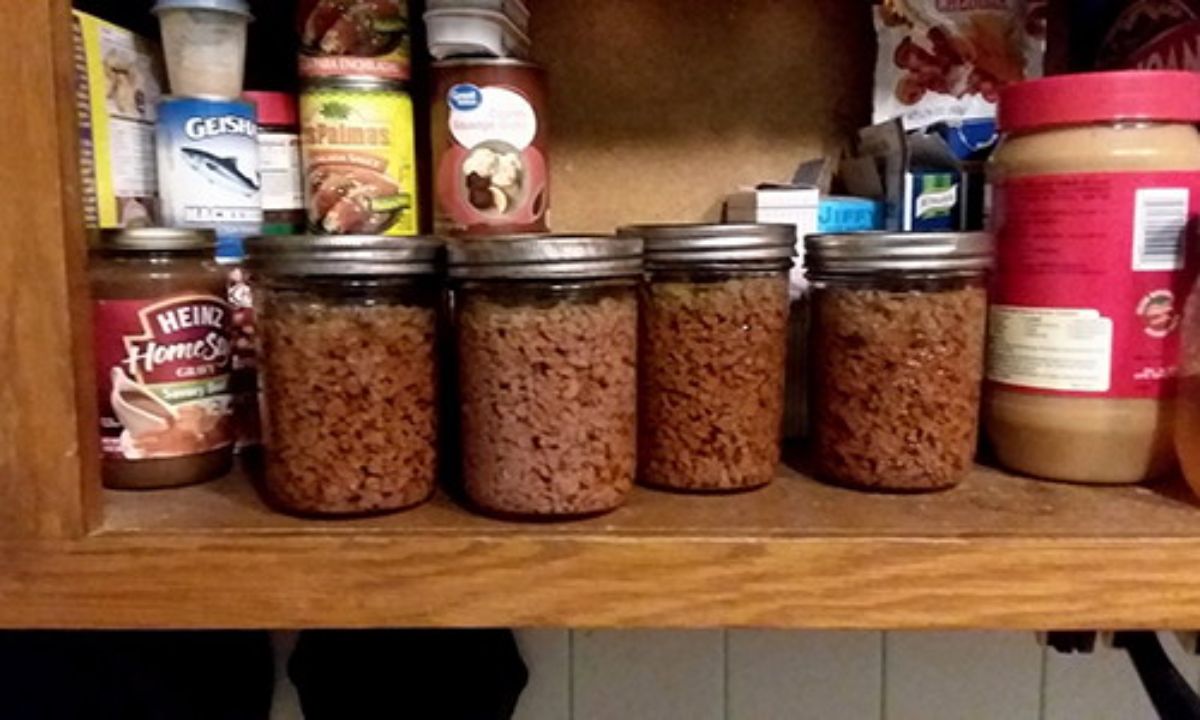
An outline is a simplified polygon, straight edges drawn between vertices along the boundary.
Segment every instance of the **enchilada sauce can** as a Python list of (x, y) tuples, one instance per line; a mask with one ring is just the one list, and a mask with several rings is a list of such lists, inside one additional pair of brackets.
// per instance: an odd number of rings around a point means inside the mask
[(168, 97), (159, 104), (157, 124), (157, 164), (162, 215), (165, 226), (215, 230), (221, 239), (245, 237), (260, 232), (263, 216), (259, 170), (258, 126), (254, 106), (245, 101), (197, 97)]
[(307, 219), (310, 233), (319, 234), (377, 234), (407, 236), (418, 234), (417, 171), (412, 99), (399, 85), (369, 80), (328, 79), (309, 83), (301, 94), (300, 108)]
[(297, 17), (300, 42), (299, 69), (302, 78), (344, 77), (371, 78), (397, 82), (409, 80), (411, 73), (411, 37), (406, 0), (300, 0)]
[(549, 203), (549, 167), (547, 151), (546, 100), (543, 70), (535, 64), (509, 59), (463, 59), (435, 63), (435, 93), (432, 104), (432, 122), (438, 231), (468, 236), (547, 231), (546, 215)]

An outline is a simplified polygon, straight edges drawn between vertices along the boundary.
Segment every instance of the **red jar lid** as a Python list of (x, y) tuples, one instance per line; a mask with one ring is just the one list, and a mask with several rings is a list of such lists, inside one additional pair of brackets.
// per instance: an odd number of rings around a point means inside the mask
[(259, 124), (263, 126), (273, 126), (294, 127), (299, 124), (298, 113), (295, 98), (290, 93), (262, 91), (247, 91), (243, 93), (245, 99), (255, 104), (257, 108), (257, 119)]
[(1170, 70), (1132, 70), (1054, 76), (1010, 85), (1001, 90), (997, 118), (999, 129), (1004, 132), (1031, 130), (1049, 127), (1130, 120), (1167, 121), (1200, 123), (1200, 73)]

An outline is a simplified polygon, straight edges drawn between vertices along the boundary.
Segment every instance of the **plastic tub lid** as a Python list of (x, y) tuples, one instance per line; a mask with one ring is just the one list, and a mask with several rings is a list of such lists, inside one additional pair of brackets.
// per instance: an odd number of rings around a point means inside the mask
[(238, 14), (253, 19), (248, 2), (244, 0), (158, 0), (152, 9), (154, 15), (166, 10), (189, 9), (187, 10), (208, 10)]
[(527, 27), (531, 15), (523, 0), (428, 0), (426, 4), (426, 11), (463, 10), (483, 10), (499, 12), (504, 14), (520, 27)]
[(1128, 120), (1174, 121), (1191, 123), (1200, 122), (1200, 74), (1186, 71), (1152, 70), (1123, 71), (1061, 75), (1009, 85), (1001, 90), (998, 111), (998, 124), (1001, 131), (1009, 132), (1061, 126)]
[(260, 126), (284, 126), (288, 127), (297, 126), (299, 122), (296, 100), (292, 94), (284, 92), (268, 91), (245, 91), (242, 96), (247, 100), (255, 104), (257, 111), (257, 120)]
[[(514, 19), (501, 12), (490, 10), (462, 8), (454, 8), (452, 9), (433, 9), (425, 11), (423, 18), (427, 24), (440, 20), (451, 21), (464, 19), (481, 20), (494, 23), (503, 30), (505, 30), (523, 44), (529, 44), (529, 38), (526, 30), (516, 23)], [(429, 34), (431, 45), (439, 43), (437, 30), (430, 30)]]

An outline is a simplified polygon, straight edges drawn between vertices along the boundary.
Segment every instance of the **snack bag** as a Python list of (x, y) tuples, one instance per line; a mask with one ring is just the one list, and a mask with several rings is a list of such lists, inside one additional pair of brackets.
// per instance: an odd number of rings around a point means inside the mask
[(879, 42), (874, 109), (875, 124), (900, 117), (908, 131), (939, 123), (958, 124), (965, 120), (993, 118), (1000, 87), (1041, 74), (1044, 32), (1044, 0), (884, 0), (874, 8)]

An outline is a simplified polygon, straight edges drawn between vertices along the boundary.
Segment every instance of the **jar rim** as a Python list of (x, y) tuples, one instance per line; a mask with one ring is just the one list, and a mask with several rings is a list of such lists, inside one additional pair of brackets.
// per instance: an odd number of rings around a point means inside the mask
[(641, 239), (594, 234), (562, 235), (504, 235), (472, 240), (461, 239), (448, 243), (449, 276), (456, 279), (539, 280), (608, 278), (640, 275), (643, 270), (643, 244)]
[(304, 235), (253, 236), (246, 241), (246, 264), (249, 269), (267, 276), (286, 277), (344, 277), (357, 276), (380, 277), (435, 274), (441, 269), (445, 244), (439, 239), (428, 237), (402, 237), (367, 235), (326, 236)]
[(957, 232), (923, 233), (875, 231), (871, 232), (809, 235), (805, 240), (807, 275), (814, 279), (822, 276), (886, 272), (943, 272), (986, 271), (994, 265), (994, 237), (987, 232)]
[(214, 252), (217, 246), (217, 237), (215, 231), (206, 229), (159, 227), (148, 227), (144, 228), (117, 228), (103, 229), (93, 232), (93, 249), (100, 252), (139, 253), (168, 253), (172, 252), (189, 253)]
[(646, 224), (625, 226), (618, 229), (618, 236), (641, 238), (645, 244), (646, 269), (652, 270), (720, 263), (760, 263), (775, 261), (788, 268), (796, 252), (796, 227), (788, 224), (747, 224)]

